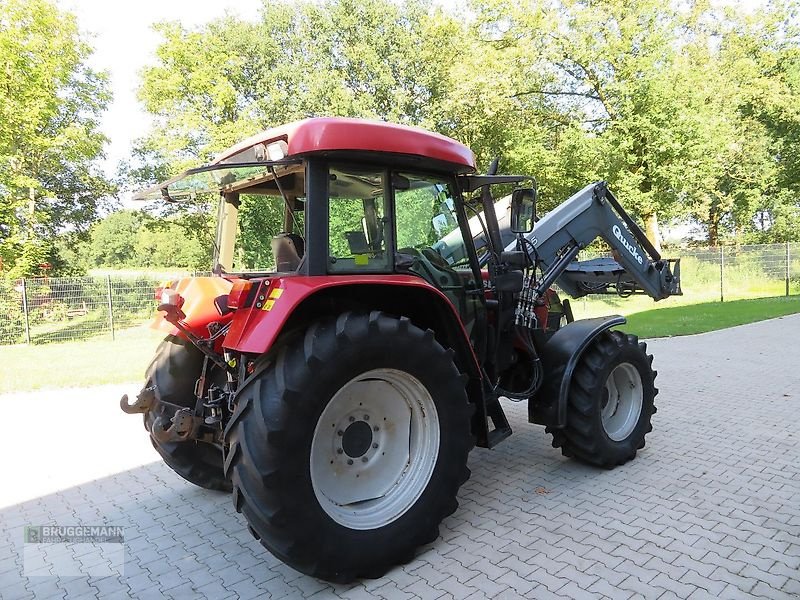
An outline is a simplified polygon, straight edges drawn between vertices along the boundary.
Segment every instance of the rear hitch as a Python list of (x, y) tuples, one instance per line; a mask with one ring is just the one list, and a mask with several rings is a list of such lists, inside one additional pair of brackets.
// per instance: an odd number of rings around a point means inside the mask
[(165, 416), (161, 416), (154, 421), (151, 430), (151, 434), (155, 440), (161, 443), (178, 442), (185, 441), (196, 438), (199, 429), (203, 419), (195, 416), (190, 408), (182, 408), (176, 412), (172, 418), (168, 420)]
[(131, 404), (126, 393), (120, 400), (120, 407), (123, 412), (130, 414), (144, 413), (150, 411), (155, 401), (155, 387), (151, 386), (145, 388), (139, 393), (135, 402)]

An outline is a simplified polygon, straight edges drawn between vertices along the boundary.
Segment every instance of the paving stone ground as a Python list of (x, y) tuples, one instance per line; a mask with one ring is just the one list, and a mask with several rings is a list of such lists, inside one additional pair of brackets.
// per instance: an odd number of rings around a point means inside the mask
[[(440, 539), (422, 549), (411, 563), (377, 579), (336, 587), (300, 574), (280, 563), (253, 540), (227, 495), (205, 491), (186, 483), (156, 459), (137, 418), (120, 414), (115, 401), (123, 386), (0, 397), (5, 428), (0, 447), (4, 461), (0, 498), (0, 596), (4, 598), (264, 598), (632, 598), (800, 598), (800, 315), (703, 335), (651, 341), (660, 391), (653, 431), (636, 460), (613, 471), (600, 471), (561, 457), (541, 428), (527, 424), (525, 404), (505, 403), (515, 434), (494, 450), (475, 449), (470, 458), (472, 477), (460, 491), (460, 509), (442, 524)], [(50, 546), (41, 558), (25, 552), (24, 525), (110, 524), (125, 527), (124, 575), (102, 575), (112, 559), (86, 544)], [(51, 576), (57, 560), (75, 561), (93, 576)]]

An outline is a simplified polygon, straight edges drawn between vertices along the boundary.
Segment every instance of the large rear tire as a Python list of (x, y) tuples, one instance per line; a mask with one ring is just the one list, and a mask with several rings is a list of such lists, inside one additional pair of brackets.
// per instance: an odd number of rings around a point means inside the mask
[(415, 549), (438, 538), (438, 524), (457, 509), (456, 491), (468, 479), (467, 456), (474, 443), (470, 430), (470, 409), (462, 377), (453, 362), (452, 354), (439, 344), (431, 331), (423, 331), (405, 320), (374, 312), (367, 314), (344, 313), (336, 319), (318, 321), (273, 354), (261, 372), (241, 387), (236, 410), (225, 432), (229, 448), (225, 470), (232, 480), (234, 507), (245, 515), (252, 533), (272, 554), (299, 571), (328, 581), (347, 582), (359, 577), (379, 577), (393, 566), (412, 560)]
[[(168, 336), (159, 346), (146, 372), (146, 387), (155, 386), (156, 399), (186, 407), (194, 407), (196, 399), (194, 392), (195, 383), (202, 371), (203, 355), (189, 342), (180, 338)], [(161, 443), (150, 436), (151, 443), (167, 465), (181, 477), (202, 488), (219, 491), (232, 491), (230, 481), (224, 476), (222, 449), (209, 443), (194, 441)], [(161, 406), (159, 412), (150, 411), (143, 414), (144, 425), (149, 433), (157, 419), (161, 419), (165, 423), (172, 417), (173, 411)]]
[(658, 391), (654, 386), (655, 372), (651, 367), (653, 356), (646, 353), (646, 344), (633, 335), (627, 335), (618, 331), (607, 331), (598, 336), (580, 358), (573, 375), (568, 400), (567, 426), (563, 429), (547, 431), (553, 434), (553, 446), (561, 448), (564, 455), (592, 465), (609, 468), (624, 464), (635, 457), (638, 450), (644, 447), (646, 434), (652, 430), (651, 417), (657, 411), (653, 401)]

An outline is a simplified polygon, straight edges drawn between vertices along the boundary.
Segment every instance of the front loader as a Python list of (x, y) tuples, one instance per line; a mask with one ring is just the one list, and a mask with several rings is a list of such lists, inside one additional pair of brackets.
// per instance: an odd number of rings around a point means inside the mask
[[(622, 316), (574, 321), (567, 300), (561, 300), (552, 285), (575, 297), (591, 293), (645, 293), (657, 300), (680, 293), (678, 261), (662, 259), (602, 181), (591, 185), (537, 220), (535, 183), (531, 177), (476, 173), (473, 153), (450, 138), (414, 128), (364, 120), (317, 118), (270, 129), (229, 149), (213, 162), (141, 192), (137, 198), (180, 203), (211, 192), (220, 196), (213, 277), (180, 279), (163, 287), (156, 325), (167, 334), (147, 372), (145, 387), (133, 403), (123, 397), (123, 411), (142, 414), (153, 444), (169, 466), (193, 484), (232, 492), (234, 507), (244, 515), (254, 536), (273, 554), (297, 570), (333, 582), (380, 576), (438, 537), (438, 524), (456, 509), (458, 488), (468, 479), (467, 456), (474, 445), (491, 449), (512, 433), (499, 399), (527, 401), (531, 422), (542, 424), (565, 455), (607, 469), (627, 462), (643, 447), (655, 408), (654, 372), (644, 343), (617, 330)], [(579, 250), (600, 236), (610, 245), (615, 256), (600, 263), (575, 261)], [(515, 185), (505, 213), (498, 215), (492, 185)]]

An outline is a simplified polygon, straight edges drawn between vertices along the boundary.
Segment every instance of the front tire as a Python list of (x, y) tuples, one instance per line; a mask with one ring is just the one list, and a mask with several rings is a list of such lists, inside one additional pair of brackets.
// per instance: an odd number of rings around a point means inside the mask
[(369, 315), (348, 313), (312, 324), (305, 333), (280, 348), (263, 371), (241, 387), (237, 408), (225, 432), (230, 446), (225, 468), (232, 481), (234, 505), (245, 516), (255, 537), (275, 556), (301, 572), (329, 581), (346, 582), (361, 577), (378, 577), (395, 565), (410, 561), (418, 547), (437, 539), (439, 522), (457, 509), (456, 493), (468, 478), (467, 455), (473, 444), (470, 428), (470, 408), (464, 388), (464, 382), (449, 353), (435, 340), (432, 331), (422, 331), (406, 320), (372, 311)]
[(654, 386), (655, 372), (651, 367), (653, 356), (647, 354), (646, 345), (635, 336), (616, 331), (607, 331), (598, 336), (580, 358), (572, 378), (568, 400), (567, 427), (553, 431), (553, 447), (560, 447), (564, 455), (595, 466), (610, 468), (623, 464), (634, 458), (638, 450), (644, 447), (646, 434), (652, 430), (651, 417), (657, 411), (653, 401), (658, 391)]

